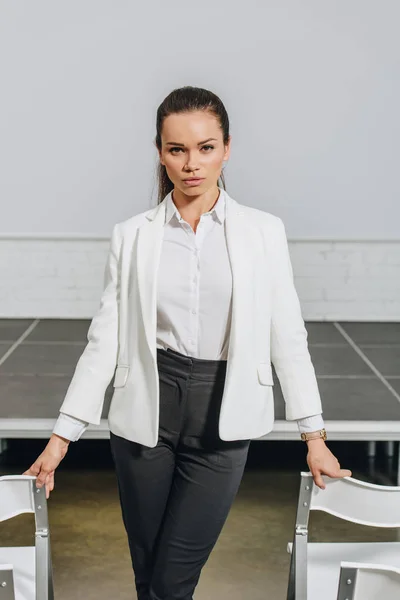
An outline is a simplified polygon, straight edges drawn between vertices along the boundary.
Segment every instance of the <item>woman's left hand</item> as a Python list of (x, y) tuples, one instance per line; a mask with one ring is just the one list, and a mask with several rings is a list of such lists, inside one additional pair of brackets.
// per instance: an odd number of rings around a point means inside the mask
[(352, 475), (351, 471), (347, 469), (341, 469), (339, 462), (326, 445), (323, 439), (316, 439), (307, 441), (308, 449), (307, 462), (314, 479), (315, 484), (322, 489), (326, 487), (321, 475), (324, 474), (333, 478), (341, 478)]

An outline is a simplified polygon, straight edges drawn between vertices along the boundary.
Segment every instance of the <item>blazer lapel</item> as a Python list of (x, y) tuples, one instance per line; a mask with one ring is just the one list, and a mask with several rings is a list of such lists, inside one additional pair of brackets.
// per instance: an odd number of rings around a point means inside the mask
[(252, 293), (252, 284), (253, 262), (251, 258), (251, 250), (254, 237), (241, 205), (226, 194), (226, 214), (225, 233), (232, 274), (232, 308), (230, 338), (228, 350), (228, 361), (239, 354), (242, 347), (245, 348), (243, 336), (248, 329), (245, 316), (249, 314), (250, 307), (249, 300)]
[(147, 220), (139, 229), (138, 233), (136, 259), (136, 271), (143, 326), (148, 345), (154, 358), (156, 353), (157, 300), (156, 293), (157, 274), (160, 261), (160, 256), (162, 247), (165, 218), (166, 198), (157, 207), (146, 216)]

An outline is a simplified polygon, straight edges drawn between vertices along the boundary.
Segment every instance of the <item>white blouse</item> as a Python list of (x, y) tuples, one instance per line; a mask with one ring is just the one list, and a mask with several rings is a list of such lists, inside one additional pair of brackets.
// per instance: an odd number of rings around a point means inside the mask
[[(220, 187), (220, 195), (215, 205), (209, 212), (202, 214), (195, 233), (192, 228), (181, 216), (172, 199), (172, 193), (168, 194), (166, 200), (166, 218), (158, 278), (157, 313), (157, 348), (170, 348), (191, 357), (215, 360), (227, 360), (228, 353), (231, 312), (232, 277), (225, 236), (225, 199), (224, 190)], [(61, 412), (52, 432), (75, 442), (87, 428), (88, 423)], [(322, 413), (297, 420), (299, 431), (315, 431), (324, 427)]]

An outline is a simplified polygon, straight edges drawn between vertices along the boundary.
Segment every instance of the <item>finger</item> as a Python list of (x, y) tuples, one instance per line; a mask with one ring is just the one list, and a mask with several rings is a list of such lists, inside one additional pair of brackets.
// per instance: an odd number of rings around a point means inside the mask
[(324, 467), (324, 474), (333, 479), (338, 479), (352, 475), (352, 471), (345, 469), (334, 469), (336, 470), (330, 469), (325, 469)]
[(49, 498), (50, 494), (50, 493), (54, 488), (54, 469), (46, 478), (46, 484), (45, 482), (46, 488), (46, 497)]
[(45, 484), (47, 475), (48, 475), (49, 471), (49, 469), (42, 465), (39, 475), (37, 477), (36, 485), (39, 489), (40, 488)]
[(23, 475), (36, 476), (37, 476), (40, 470), (40, 468), (39, 464), (35, 462), (35, 463), (32, 464), (30, 468), (23, 473)]
[(324, 488), (326, 487), (322, 477), (320, 471), (315, 471), (313, 474), (314, 481), (316, 485), (322, 489), (326, 489)]
[(46, 485), (48, 489), (52, 490), (54, 487), (54, 472), (53, 472), (49, 474), (46, 479)]
[(352, 475), (352, 471), (347, 469), (340, 469), (340, 477), (347, 477), (345, 476), (351, 477)]

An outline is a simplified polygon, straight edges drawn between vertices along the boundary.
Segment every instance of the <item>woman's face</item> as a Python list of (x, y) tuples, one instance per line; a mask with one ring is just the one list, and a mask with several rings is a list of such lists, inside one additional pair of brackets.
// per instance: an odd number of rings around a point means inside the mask
[[(216, 117), (207, 111), (193, 111), (186, 113), (171, 114), (164, 119), (162, 131), (162, 148), (159, 152), (161, 164), (165, 165), (168, 176), (175, 186), (185, 194), (196, 196), (217, 185), (224, 161), (228, 159), (230, 152), (230, 138), (228, 145), (224, 146), (222, 132)], [(184, 180), (191, 177), (202, 178), (200, 182), (194, 185), (190, 185)]]

